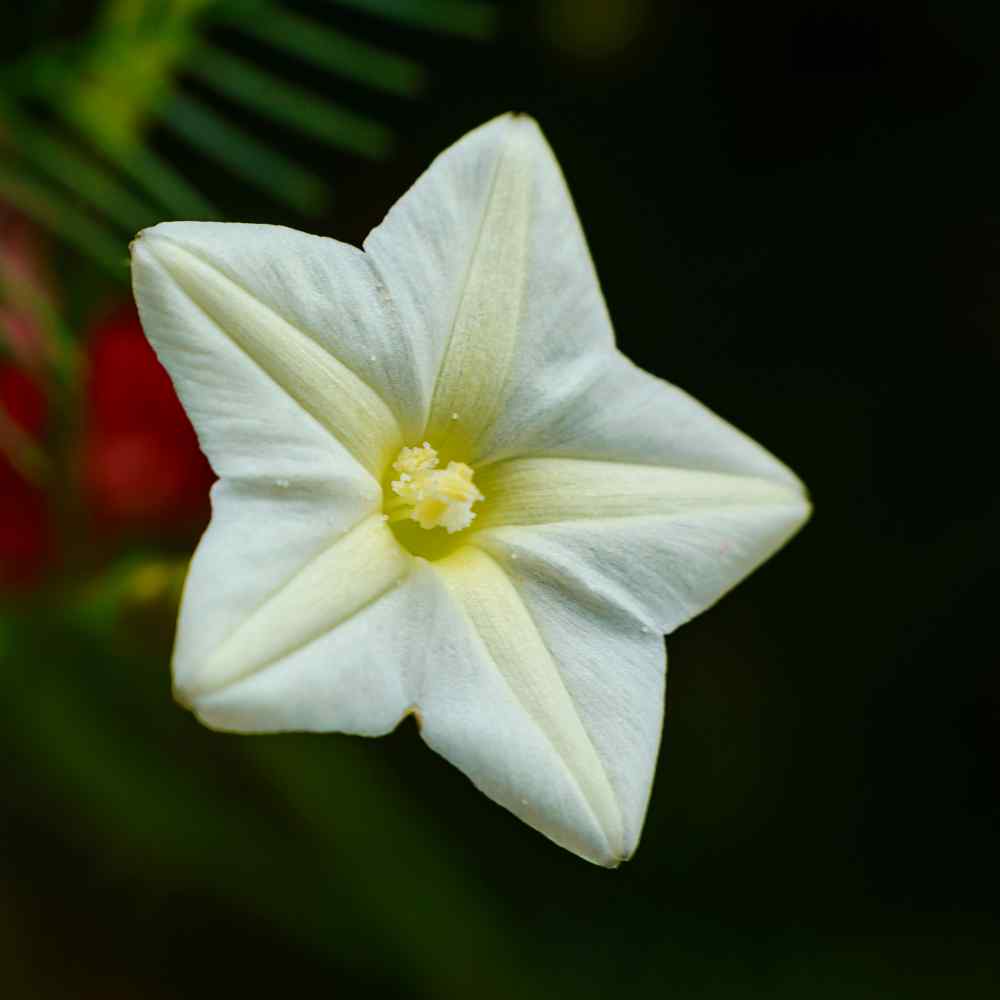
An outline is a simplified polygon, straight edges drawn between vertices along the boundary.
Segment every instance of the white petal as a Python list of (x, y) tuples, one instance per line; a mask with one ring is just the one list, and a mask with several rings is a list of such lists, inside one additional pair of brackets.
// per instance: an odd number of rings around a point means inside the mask
[[(561, 845), (599, 864), (614, 865), (627, 853), (613, 796), (577, 717), (535, 631), (504, 575), (496, 567), (476, 565), (474, 580), (457, 595), (452, 589), (463, 570), (415, 560), (411, 574), (334, 628), (267, 667), (220, 690), (196, 698), (194, 707), (203, 721), (216, 728), (246, 732), (294, 730), (349, 732), (375, 736), (391, 730), (408, 711), (416, 713), (425, 742), (464, 772), (482, 791)], [(509, 629), (509, 634), (497, 636), (496, 628)], [(478, 563), (489, 557), (472, 552)]]
[(441, 576), (466, 626), (451, 622), (449, 634), (464, 645), (430, 663), (425, 688), (418, 699), (424, 740), (468, 774), (482, 790), (556, 842), (597, 863), (614, 866), (627, 854), (620, 809), (606, 772), (547, 647), (506, 574), (486, 553), (466, 546), (433, 566)]
[(220, 476), (247, 479), (336, 481), (341, 488), (369, 494), (372, 478), (344, 447), (279, 381), (239, 346), (238, 341), (201, 310), (151, 252), (149, 231), (133, 242), (132, 284), (145, 332), (170, 375), (213, 468)]
[(658, 466), (558, 458), (522, 458), (494, 464), (480, 471), (478, 480), (489, 499), (476, 524), (478, 531), (509, 525), (539, 525), (567, 522), (649, 517), (675, 518), (733, 509), (803, 506), (803, 499), (799, 488), (761, 478)]
[(401, 439), (395, 417), (374, 391), (309, 333), (304, 332), (246, 288), (264, 280), (250, 265), (246, 274), (228, 273), (219, 261), (225, 248), (242, 243), (257, 252), (248, 258), (263, 270), (266, 247), (280, 257), (285, 230), (259, 232), (259, 227), (169, 224), (144, 232), (133, 246), (133, 281), (145, 331), (169, 371), (221, 481), (213, 489), (213, 520), (194, 557), (185, 592), (174, 655), (175, 686), (180, 698), (193, 703), (257, 673), (346, 620), (393, 585), (409, 569), (410, 561), (380, 518), (381, 491), (374, 476)]
[(801, 483), (791, 471), (765, 449), (677, 387), (636, 367), (617, 351), (603, 351), (580, 357), (563, 382), (554, 379), (543, 399), (522, 395), (510, 404), (522, 414), (509, 417), (522, 427), (517, 450), (522, 454), (591, 458), (750, 476), (773, 480), (801, 490)]
[[(201, 223), (166, 223), (142, 232), (133, 244), (133, 283), (145, 331), (170, 372), (213, 461), (229, 450), (224, 442), (215, 447), (213, 428), (204, 425), (211, 419), (206, 367), (216, 368), (217, 381), (250, 364), (278, 387), (378, 479), (399, 448), (402, 434), (396, 415), (383, 399), (391, 400), (402, 417), (418, 421), (424, 407), (419, 386), (414, 383), (409, 346), (364, 255), (352, 247), (278, 227)], [(252, 411), (253, 402), (244, 398), (243, 411)]]
[[(472, 132), (441, 154), (364, 244), (401, 311), (418, 323), (440, 366), (426, 436), (443, 452), (458, 451), (473, 462), (510, 449), (543, 410), (551, 388), (576, 385), (579, 358), (611, 349), (612, 332), (577, 217), (558, 166), (536, 124), (528, 117), (507, 115)], [(536, 409), (517, 402), (533, 399)]]
[[(409, 571), (413, 558), (400, 546), (380, 515), (374, 513), (354, 527), (329, 539), (324, 547), (255, 606), (243, 605), (243, 614), (235, 628), (216, 645), (189, 660), (180, 656), (186, 649), (180, 642), (175, 659), (175, 682), (179, 692), (187, 701), (217, 691), (265, 668), (331, 630), (382, 595)], [(212, 568), (226, 575), (236, 574), (245, 555), (223, 553)], [(193, 606), (193, 594), (187, 605)], [(271, 537), (272, 546), (279, 539)]]
[(492, 550), (494, 543), (526, 548), (567, 582), (576, 581), (584, 592), (604, 594), (633, 612), (638, 620), (666, 634), (708, 607), (778, 549), (804, 522), (811, 508), (798, 487), (757, 478), (687, 470), (564, 459), (528, 459), (505, 462), (483, 471), (482, 479), (496, 500), (483, 512), (473, 541)]
[(629, 858), (637, 847), (649, 799), (658, 754), (664, 710), (665, 654), (662, 633), (644, 622), (629, 597), (591, 577), (586, 588), (579, 585), (579, 579), (565, 578), (528, 546), (495, 539), (487, 547), (509, 575), (551, 657), (610, 784), (620, 809), (622, 830), (620, 858)]
[(193, 557), (185, 586), (173, 658), (175, 687), (181, 700), (190, 702), (213, 655), (261, 606), (369, 513), (378, 496), (378, 489), (372, 482), (366, 495), (349, 477), (344, 481), (313, 482), (283, 479), (276, 481), (219, 480), (212, 489), (213, 518)]
[(194, 706), (201, 720), (214, 728), (244, 732), (308, 731), (353, 733), (376, 737), (392, 730), (414, 705), (414, 691), (420, 688), (426, 660), (434, 654), (428, 640), (435, 618), (440, 616), (443, 595), (440, 583), (425, 565), (413, 562), (412, 572), (334, 627), (261, 670), (222, 689), (198, 698)]
[(808, 505), (797, 488), (762, 479), (685, 470), (563, 459), (528, 459), (503, 462), (482, 470), (483, 489), (490, 498), (472, 540), (508, 571), (557, 668), (620, 805), (626, 856), (634, 850), (640, 834), (654, 771), (662, 721), (665, 660), (661, 637), (706, 608), (777, 549), (807, 517)]
[(442, 452), (454, 451), (477, 465), (520, 454), (545, 454), (630, 461), (758, 476), (796, 484), (794, 475), (766, 451), (681, 390), (636, 368), (614, 349), (613, 332), (586, 243), (561, 171), (536, 124), (528, 117), (506, 115), (472, 131), (443, 153), (370, 235), (364, 245), (402, 314), (421, 329), (417, 339), (429, 347), (425, 355), (439, 371), (426, 436)]

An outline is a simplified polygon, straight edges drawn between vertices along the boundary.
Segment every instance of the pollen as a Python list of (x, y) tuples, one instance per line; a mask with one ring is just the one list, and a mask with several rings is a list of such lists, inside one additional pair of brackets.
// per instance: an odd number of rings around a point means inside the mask
[(474, 470), (464, 463), (451, 461), (446, 468), (439, 468), (439, 458), (435, 449), (426, 441), (418, 447), (403, 447), (392, 467), (400, 477), (390, 483), (395, 497), (386, 504), (389, 521), (410, 519), (426, 530), (442, 526), (450, 534), (468, 527), (476, 516), (471, 507), (484, 498), (473, 482)]

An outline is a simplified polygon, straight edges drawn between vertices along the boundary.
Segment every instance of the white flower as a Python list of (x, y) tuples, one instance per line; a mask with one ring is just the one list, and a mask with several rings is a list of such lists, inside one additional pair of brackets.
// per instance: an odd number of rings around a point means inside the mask
[(146, 229), (133, 244), (134, 290), (146, 332), (173, 380), (217, 474), (211, 523), (194, 557), (181, 610), (174, 660), (176, 693), (209, 727), (244, 732), (299, 730), (384, 734), (413, 712), (425, 742), (465, 772), (480, 789), (551, 839), (590, 860), (611, 867), (634, 852), (645, 814), (661, 731), (665, 675), (663, 636), (707, 607), (777, 549), (805, 520), (809, 507), (797, 478), (772, 456), (678, 389), (635, 368), (619, 353), (582, 233), (558, 166), (533, 120), (507, 115), (475, 130), (441, 155), (358, 249), (332, 240), (272, 226), (177, 222)]

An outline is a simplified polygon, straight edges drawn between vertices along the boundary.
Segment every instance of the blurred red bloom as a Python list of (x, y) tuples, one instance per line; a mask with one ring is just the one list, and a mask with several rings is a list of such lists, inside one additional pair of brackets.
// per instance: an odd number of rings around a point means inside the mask
[(200, 528), (208, 518), (208, 490), (214, 478), (170, 381), (143, 334), (135, 308), (130, 304), (113, 312), (93, 329), (89, 338), (90, 373), (86, 397), (86, 440), (84, 450), (84, 486), (96, 518), (106, 527), (167, 530)]
[(9, 363), (0, 364), (0, 591), (25, 589), (37, 582), (49, 558), (52, 547), (52, 532), (48, 499), (40, 487), (28, 479), (24, 469), (15, 464), (14, 456), (23, 451), (23, 444), (32, 445), (41, 438), (47, 418), (47, 400), (39, 383), (25, 371)]
[(38, 381), (24, 370), (11, 363), (0, 365), (0, 403), (8, 419), (22, 431), (34, 440), (40, 439), (45, 428), (48, 414), (48, 405), (44, 391)]

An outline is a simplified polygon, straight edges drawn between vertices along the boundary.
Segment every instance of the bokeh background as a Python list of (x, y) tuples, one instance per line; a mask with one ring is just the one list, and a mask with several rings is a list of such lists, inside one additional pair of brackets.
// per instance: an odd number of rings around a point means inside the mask
[[(300, 995), (431, 997), (995, 997), (999, 972), (998, 764), (996, 396), (1000, 346), (999, 13), (994, 4), (569, 0), (505, 5), (451, 0), (33, 2), (7, 11), (0, 46), (0, 696), (0, 984), (5, 996), (133, 998)], [(206, 521), (210, 471), (137, 326), (128, 295), (127, 240), (141, 225), (176, 217), (280, 222), (358, 242), (437, 152), (475, 124), (510, 108), (536, 115), (558, 155), (577, 203), (623, 348), (640, 365), (681, 385), (767, 445), (801, 474), (816, 500), (815, 519), (785, 551), (714, 608), (670, 638), (667, 726), (645, 834), (636, 857), (616, 872), (592, 868), (518, 823), (423, 746), (411, 720), (383, 741), (295, 735), (255, 738), (211, 734), (170, 701), (168, 659), (183, 567)]]

